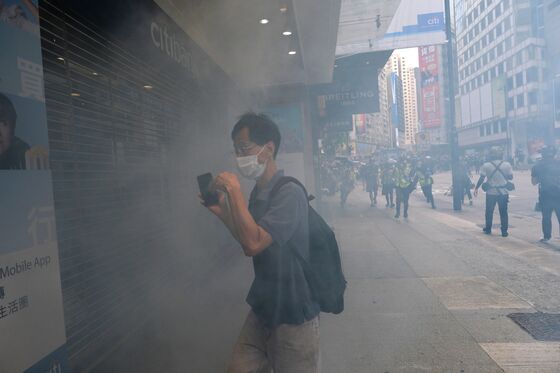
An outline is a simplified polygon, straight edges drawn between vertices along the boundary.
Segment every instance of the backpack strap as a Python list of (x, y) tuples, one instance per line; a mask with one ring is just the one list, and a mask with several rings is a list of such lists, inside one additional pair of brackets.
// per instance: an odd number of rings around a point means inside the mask
[(487, 178), (488, 182), (490, 182), (490, 179), (494, 176), (497, 171), (499, 171), (501, 166), (504, 162), (503, 160), (497, 165), (491, 162), (490, 162), (495, 168), (493, 172)]
[(280, 188), (286, 184), (290, 183), (290, 182), (294, 183), (303, 189), (304, 192), (307, 200), (309, 202), (315, 199), (314, 195), (309, 195), (304, 185), (297, 179), (293, 177), (289, 176), (283, 176), (275, 184), (270, 192), (268, 200), (268, 204), (267, 209), (269, 207), (273, 197), (277, 194)]

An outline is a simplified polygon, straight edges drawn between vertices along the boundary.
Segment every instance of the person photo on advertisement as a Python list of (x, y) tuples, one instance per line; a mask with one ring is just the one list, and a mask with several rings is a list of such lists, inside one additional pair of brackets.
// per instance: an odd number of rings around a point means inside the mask
[(5, 95), (0, 93), (0, 170), (15, 169), (26, 169), (26, 153), (31, 147), (24, 141), (16, 136), (15, 135), (15, 131), (17, 118), (17, 114), (14, 106), (10, 99)]

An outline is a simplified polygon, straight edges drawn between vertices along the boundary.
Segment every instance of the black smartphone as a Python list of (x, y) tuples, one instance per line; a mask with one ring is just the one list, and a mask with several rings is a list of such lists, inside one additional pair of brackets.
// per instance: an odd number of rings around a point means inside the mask
[(213, 179), (212, 174), (210, 173), (206, 173), (198, 176), (197, 178), (199, 186), (200, 192), (204, 201), (205, 205), (209, 206), (213, 205), (217, 205), (219, 202), (218, 196), (216, 192), (213, 193), (209, 191), (209, 187)]

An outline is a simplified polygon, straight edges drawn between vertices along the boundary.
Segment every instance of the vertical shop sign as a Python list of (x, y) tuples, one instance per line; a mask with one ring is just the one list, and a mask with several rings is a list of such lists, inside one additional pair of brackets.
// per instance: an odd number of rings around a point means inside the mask
[(433, 128), (441, 126), (442, 122), (441, 116), (440, 97), (438, 57), (438, 50), (436, 46), (419, 47), (419, 65), (421, 76), (421, 86), (420, 90), (421, 98), (421, 109), (420, 111), (423, 128)]
[(48, 169), (49, 152), (43, 78), (38, 8), (37, 0), (5, 0), (0, 2), (0, 43), (2, 50), (0, 59), (0, 214), (0, 315), (0, 372), (64, 372), (66, 368), (65, 334), (52, 186), (51, 173)]

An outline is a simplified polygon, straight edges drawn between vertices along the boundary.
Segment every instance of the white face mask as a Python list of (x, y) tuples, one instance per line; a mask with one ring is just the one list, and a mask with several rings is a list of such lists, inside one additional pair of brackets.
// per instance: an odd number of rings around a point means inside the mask
[(241, 175), (249, 179), (257, 180), (264, 172), (266, 168), (266, 163), (262, 164), (258, 162), (258, 155), (265, 149), (264, 145), (261, 150), (255, 155), (246, 156), (238, 157), (236, 158), (238, 171), (239, 171)]

